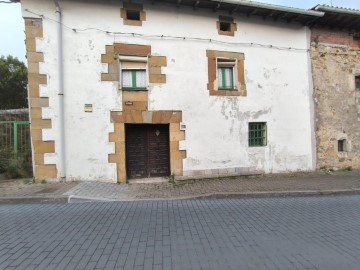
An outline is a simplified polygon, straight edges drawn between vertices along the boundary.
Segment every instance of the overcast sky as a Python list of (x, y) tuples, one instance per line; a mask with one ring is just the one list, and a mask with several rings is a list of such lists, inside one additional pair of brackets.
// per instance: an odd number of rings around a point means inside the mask
[[(21, 16), (21, 11), (20, 4), (0, 4), (0, 35), (2, 39), (0, 43), (0, 55), (6, 55), (10, 54), (16, 57), (20, 60), (25, 62), (25, 46), (24, 41), (25, 37), (24, 32), (24, 25), (23, 20)], [(286, 6), (296, 7), (301, 8), (308, 9), (313, 7), (317, 4), (325, 4), (350, 8), (360, 9), (360, 0), (319, 0), (321, 1), (313, 0), (292, 1), (290, 0), (263, 0), (258, 2), (268, 3)]]

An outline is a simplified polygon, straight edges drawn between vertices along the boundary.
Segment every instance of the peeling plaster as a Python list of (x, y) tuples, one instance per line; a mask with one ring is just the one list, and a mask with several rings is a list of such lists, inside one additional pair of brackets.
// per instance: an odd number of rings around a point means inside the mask
[(95, 47), (92, 40), (89, 40), (88, 44), (90, 49), (90, 50), (94, 50)]

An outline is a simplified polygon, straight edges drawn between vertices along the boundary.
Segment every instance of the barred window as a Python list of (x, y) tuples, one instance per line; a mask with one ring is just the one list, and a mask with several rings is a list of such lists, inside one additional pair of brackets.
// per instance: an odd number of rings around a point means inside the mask
[(249, 147), (267, 146), (267, 127), (266, 122), (253, 122), (249, 123)]

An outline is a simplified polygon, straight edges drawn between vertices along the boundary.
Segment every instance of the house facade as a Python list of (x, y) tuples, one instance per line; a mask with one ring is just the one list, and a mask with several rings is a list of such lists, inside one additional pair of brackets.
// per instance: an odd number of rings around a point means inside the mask
[(314, 88), (315, 113), (316, 117), (317, 163), (317, 168), (338, 169), (343, 169), (360, 168), (360, 11), (355, 10), (319, 5), (313, 9), (325, 12), (325, 16), (322, 17), (313, 22), (311, 37), (311, 49), (312, 69)]
[(242, 1), (131, 1), (73, 1), (21, 0), (26, 29), (26, 42), (29, 73), (29, 96), (35, 179), (93, 180), (115, 182), (125, 182), (133, 178), (170, 177), (178, 179), (259, 173), (271, 173), (315, 170), (316, 156), (310, 51), (310, 31), (307, 24), (324, 15), (322, 11), (313, 11)]

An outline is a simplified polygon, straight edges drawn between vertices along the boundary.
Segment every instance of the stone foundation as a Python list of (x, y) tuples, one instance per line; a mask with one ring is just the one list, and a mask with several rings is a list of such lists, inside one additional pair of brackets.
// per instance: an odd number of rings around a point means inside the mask
[(216, 169), (200, 170), (188, 170), (183, 172), (183, 176), (177, 176), (176, 175), (175, 180), (179, 180), (200, 179), (209, 178), (226, 177), (239, 176), (254, 175), (265, 174), (265, 171), (261, 170), (257, 170), (256, 167), (233, 167), (231, 168)]

